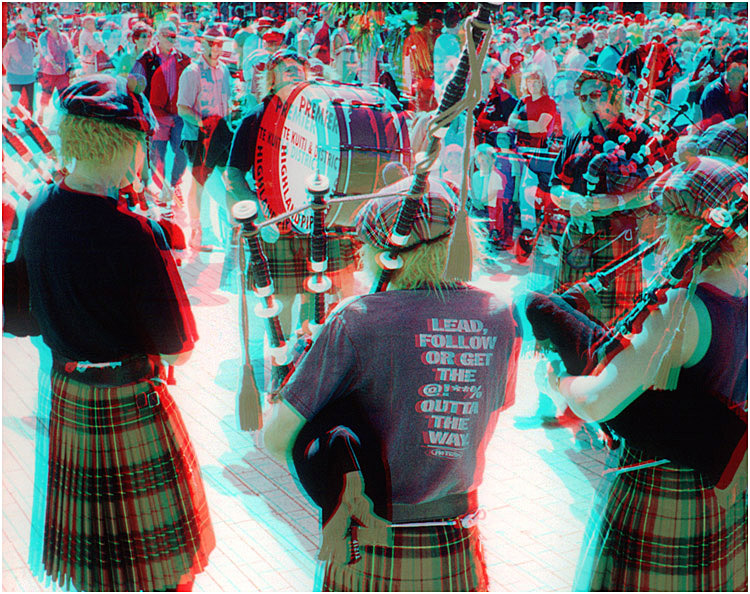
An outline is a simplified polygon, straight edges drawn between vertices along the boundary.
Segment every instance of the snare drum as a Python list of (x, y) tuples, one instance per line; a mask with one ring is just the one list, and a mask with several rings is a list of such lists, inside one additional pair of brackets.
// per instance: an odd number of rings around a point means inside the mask
[[(273, 217), (309, 204), (310, 198), (306, 190), (306, 179), (317, 172), (328, 178), (333, 196), (373, 193), (383, 187), (382, 170), (389, 162), (399, 161), (411, 167), (411, 155), (406, 117), (392, 93), (378, 87), (363, 87), (353, 85), (303, 82), (292, 89), (284, 101), (275, 97), (268, 105), (261, 121), (255, 157), (255, 171), (258, 196), (269, 208)], [(312, 228), (312, 210), (307, 210), (292, 217), (279, 227), (283, 232), (292, 229), (308, 235)], [(360, 203), (352, 202), (331, 208), (326, 221), (328, 225), (347, 223)]]

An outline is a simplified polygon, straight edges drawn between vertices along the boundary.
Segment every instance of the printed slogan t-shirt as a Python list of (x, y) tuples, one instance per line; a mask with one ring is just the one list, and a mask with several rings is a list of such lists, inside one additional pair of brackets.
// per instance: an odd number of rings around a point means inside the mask
[(309, 420), (334, 399), (348, 399), (359, 405), (380, 440), (391, 479), (392, 502), (402, 504), (422, 503), (476, 489), (483, 473), (484, 450), (494, 427), (493, 412), (513, 404), (521, 327), (511, 301), (477, 289), (464, 286), (443, 291), (442, 298), (430, 290), (389, 291), (358, 297), (332, 315), (282, 391), (284, 399)]

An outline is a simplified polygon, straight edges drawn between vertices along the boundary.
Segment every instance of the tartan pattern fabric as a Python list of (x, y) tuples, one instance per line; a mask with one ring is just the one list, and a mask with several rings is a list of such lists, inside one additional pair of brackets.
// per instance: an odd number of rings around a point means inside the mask
[[(207, 565), (208, 555), (215, 544), (197, 459), (178, 410), (163, 383), (156, 387), (145, 381), (118, 387), (107, 387), (80, 383), (64, 375), (52, 372), (52, 405), (49, 428), (49, 468), (43, 550), (43, 564), (47, 574), (62, 587), (88, 591), (146, 591), (176, 587), (180, 583), (190, 582)], [(159, 400), (152, 395), (149, 407), (147, 395), (156, 391)]]
[(361, 559), (355, 563), (346, 565), (326, 563), (322, 591), (487, 591), (488, 580), (478, 527), (466, 528), (457, 528), (453, 526), (395, 529), (393, 546), (367, 545), (360, 543)]
[(699, 219), (703, 218), (705, 210), (715, 207), (727, 207), (733, 200), (739, 188), (748, 183), (748, 172), (746, 168), (728, 163), (724, 160), (710, 157), (699, 157), (688, 164), (675, 167), (658, 178), (651, 189), (651, 197), (661, 201), (662, 213), (673, 214)]
[[(371, 245), (387, 250), (390, 246), (388, 240), (392, 231), (396, 231), (396, 225), (404, 196), (408, 193), (413, 177), (408, 177), (383, 189), (379, 193), (384, 195), (397, 194), (401, 195), (373, 199), (367, 202), (354, 219), (360, 238)], [(411, 231), (404, 247), (408, 247), (440, 236), (450, 232), (455, 224), (458, 205), (448, 194), (445, 185), (433, 181), (419, 200)]]
[[(576, 572), (575, 591), (747, 591), (747, 491), (741, 493), (735, 503), (726, 511), (720, 509), (712, 488), (706, 486), (700, 474), (689, 468), (666, 464), (661, 466), (627, 472), (609, 479), (598, 489), (597, 500), (584, 536), (584, 547)], [(624, 450), (617, 466), (624, 466), (646, 462), (651, 458), (642, 452), (622, 446)]]
[(737, 162), (748, 158), (748, 143), (747, 128), (741, 129), (730, 121), (722, 121), (706, 129), (695, 141), (700, 154), (718, 157)]
[[(274, 243), (268, 243), (261, 240), (262, 249), (269, 263), (269, 269), (275, 292), (279, 294), (293, 295), (306, 293), (305, 280), (312, 274), (309, 268), (310, 248), (310, 240), (309, 236), (293, 235), (283, 235)], [(353, 238), (348, 236), (341, 237), (329, 236), (327, 242), (328, 266), (327, 275), (331, 277), (334, 287), (340, 287), (339, 277), (343, 274), (353, 274), (360, 242)], [(252, 278), (248, 280), (252, 285)]]
[[(561, 243), (554, 288), (566, 287), (575, 282), (609, 264), (635, 247), (638, 242), (637, 220), (634, 214), (615, 213), (610, 216), (594, 220), (594, 232), (583, 232), (571, 222), (567, 227)], [(592, 307), (591, 315), (601, 322), (607, 324), (632, 308), (634, 302), (640, 297), (642, 290), (642, 267), (639, 261), (622, 273), (617, 275), (607, 288), (597, 294), (601, 305), (600, 309)], [(569, 264), (568, 255), (577, 245), (591, 251), (591, 261), (584, 269), (576, 269)]]

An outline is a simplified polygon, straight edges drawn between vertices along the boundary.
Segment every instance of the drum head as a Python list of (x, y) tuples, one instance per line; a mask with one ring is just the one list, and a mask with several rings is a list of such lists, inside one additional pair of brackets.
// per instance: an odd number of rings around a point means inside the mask
[[(332, 196), (372, 193), (384, 186), (381, 173), (386, 164), (392, 161), (401, 161), (409, 168), (411, 157), (408, 132), (404, 113), (396, 109), (400, 106), (388, 91), (379, 88), (304, 82), (294, 87), (285, 100), (274, 97), (265, 110), (260, 127), (255, 158), (256, 182), (259, 198), (268, 205), (273, 217), (309, 204), (306, 181), (312, 174), (319, 173), (328, 177)], [(308, 210), (292, 216), (281, 228), (309, 234), (312, 228), (312, 211)], [(353, 202), (351, 206), (331, 209), (327, 222), (345, 223), (359, 204)]]

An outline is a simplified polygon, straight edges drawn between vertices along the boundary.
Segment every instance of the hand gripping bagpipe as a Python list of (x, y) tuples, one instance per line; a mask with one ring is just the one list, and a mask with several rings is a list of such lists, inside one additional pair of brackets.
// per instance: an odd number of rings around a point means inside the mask
[[(687, 106), (683, 105), (673, 115), (671, 119), (663, 124), (658, 131), (653, 132), (648, 139), (637, 151), (633, 150), (639, 134), (645, 134), (639, 123), (627, 130), (617, 120), (609, 126), (620, 126), (622, 130), (617, 130), (619, 143), (594, 136), (592, 151), (597, 153), (590, 161), (586, 172), (583, 176), (587, 183), (588, 194), (594, 194), (603, 178), (606, 185), (603, 193), (610, 194), (630, 192), (642, 185), (646, 180), (659, 174), (674, 163), (673, 156), (675, 143), (679, 134), (674, 128), (674, 124), (679, 117), (686, 112)], [(597, 121), (604, 135), (606, 131), (602, 122), (597, 116)]]
[[(582, 293), (578, 284), (562, 295), (546, 295), (531, 293), (527, 301), (526, 312), (537, 341), (549, 341), (570, 375), (589, 375), (597, 372), (629, 344), (629, 335), (640, 332), (647, 316), (666, 301), (667, 291), (673, 288), (687, 285), (695, 267), (708, 259), (724, 238), (747, 237), (747, 193), (746, 188), (726, 209), (714, 208), (705, 215), (706, 221), (692, 240), (670, 259), (660, 274), (656, 276), (632, 310), (617, 320), (612, 328), (604, 327), (579, 311)], [(646, 451), (658, 458), (696, 469), (712, 484), (726, 485), (733, 473), (725, 472), (740, 460), (747, 430), (746, 413), (732, 409), (719, 397), (707, 396), (698, 400), (675, 397), (671, 391), (649, 388), (615, 416), (605, 422), (605, 428), (625, 439), (630, 446)]]

